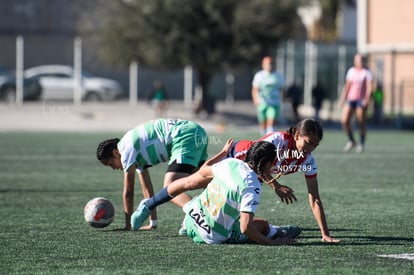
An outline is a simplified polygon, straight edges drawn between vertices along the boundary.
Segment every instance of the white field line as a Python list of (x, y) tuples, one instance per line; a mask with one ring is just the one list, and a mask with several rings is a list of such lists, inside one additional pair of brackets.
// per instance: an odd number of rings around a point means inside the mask
[(405, 253), (401, 254), (383, 254), (377, 255), (378, 257), (391, 258), (399, 259), (414, 260), (414, 253)]

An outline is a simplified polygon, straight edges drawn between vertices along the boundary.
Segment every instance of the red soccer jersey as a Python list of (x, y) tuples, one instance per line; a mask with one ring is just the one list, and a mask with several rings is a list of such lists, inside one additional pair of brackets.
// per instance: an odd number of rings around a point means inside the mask
[[(274, 132), (266, 135), (259, 140), (271, 142), (276, 146), (276, 158), (272, 168), (272, 173), (276, 174), (280, 172), (284, 175), (290, 174), (295, 172), (302, 171), (307, 178), (317, 177), (317, 165), (315, 160), (310, 153), (306, 154), (295, 149), (294, 140), (287, 132)], [(229, 155), (229, 156), (244, 160), (247, 152), (251, 145), (257, 141), (243, 140), (239, 140), (233, 147)]]

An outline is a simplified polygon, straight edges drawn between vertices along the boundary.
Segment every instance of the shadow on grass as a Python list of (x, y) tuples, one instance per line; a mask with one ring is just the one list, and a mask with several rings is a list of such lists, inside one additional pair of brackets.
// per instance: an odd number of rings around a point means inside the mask
[[(331, 232), (359, 232), (363, 230), (358, 229), (344, 229), (340, 228), (342, 229), (330, 229)], [(307, 231), (321, 232), (319, 228), (303, 228), (301, 227), (302, 232)]]
[(356, 241), (352, 241), (353, 244), (362, 244), (362, 245), (366, 244), (387, 245), (398, 245), (413, 244), (414, 242), (414, 238), (400, 237), (377, 236), (354, 236), (348, 237), (344, 236), (344, 238), (350, 239)]
[[(320, 239), (319, 235), (317, 236), (300, 236), (299, 241), (297, 245), (304, 245), (302, 246), (311, 245), (362, 245), (360, 246), (367, 245), (406, 245), (414, 243), (414, 238), (408, 237), (404, 237), (392, 236), (394, 237), (386, 236), (372, 236), (370, 235), (366, 236), (358, 234), (353, 234), (352, 236), (346, 235), (338, 235), (334, 232), (347, 232), (351, 233), (353, 232), (357, 233), (363, 231), (359, 229), (332, 229), (330, 230), (335, 239), (342, 241), (338, 243), (327, 243), (319, 241), (317, 242), (312, 241), (303, 243), (300, 243), (300, 240), (311, 240), (316, 238)], [(307, 231), (312, 232), (318, 232), (321, 230), (314, 228), (302, 228), (302, 233)]]
[[(293, 244), (295, 246), (356, 246), (379, 245), (409, 245), (414, 243), (414, 238), (402, 237), (376, 236), (367, 236), (359, 235), (355, 236), (339, 235), (333, 234), (335, 238), (341, 241), (338, 243), (332, 243), (322, 242), (319, 234), (312, 236), (300, 236), (297, 243)], [(108, 233), (112, 232), (116, 233), (133, 234), (144, 234), (151, 239), (175, 239), (178, 241), (187, 237), (174, 234), (161, 234), (155, 230), (143, 230), (135, 231), (125, 230), (121, 228), (116, 228), (114, 229), (102, 229), (99, 231)], [(363, 230), (357, 229), (332, 229), (331, 232), (360, 232)], [(302, 228), (302, 232), (318, 232), (321, 230), (314, 228)], [(251, 242), (246, 244), (232, 244), (235, 245), (251, 245)]]

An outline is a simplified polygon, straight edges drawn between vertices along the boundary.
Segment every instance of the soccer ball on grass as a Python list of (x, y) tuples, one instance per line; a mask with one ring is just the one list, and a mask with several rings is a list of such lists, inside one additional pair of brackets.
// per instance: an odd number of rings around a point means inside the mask
[(107, 226), (113, 222), (115, 212), (114, 208), (112, 204), (108, 199), (102, 197), (98, 197), (89, 201), (86, 205), (84, 209), (84, 217), (86, 221), (93, 227), (98, 228), (103, 228)]

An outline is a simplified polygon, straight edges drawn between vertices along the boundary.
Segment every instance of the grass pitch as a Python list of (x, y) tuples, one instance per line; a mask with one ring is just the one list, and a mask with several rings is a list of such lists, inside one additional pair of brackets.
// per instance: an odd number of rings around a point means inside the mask
[[(95, 156), (96, 146), (102, 139), (123, 134), (119, 133), (82, 134), (78, 133), (0, 133), (0, 204), (1, 228), (0, 273), (5, 274), (228, 274), (414, 274), (414, 261), (409, 259), (414, 253), (414, 168), (414, 136), (413, 132), (372, 131), (368, 133), (366, 153), (360, 154), (355, 153), (345, 154), (340, 152), (346, 140), (342, 132), (326, 131), (324, 139), (314, 153), (318, 162), (320, 190), (331, 234), (342, 241), (338, 244), (320, 243), (320, 233), (307, 201), (307, 194), (303, 175), (297, 174), (281, 177), (280, 182), (295, 189), (298, 201), (292, 205), (281, 204), (269, 187), (265, 187), (257, 215), (275, 224), (293, 224), (304, 229), (296, 245), (288, 246), (232, 245), (195, 245), (188, 237), (179, 237), (177, 231), (184, 216), (182, 211), (170, 203), (158, 208), (159, 229), (148, 232), (120, 232), (114, 230), (123, 226), (122, 199), (122, 174), (118, 171), (113, 171), (99, 164)], [(92, 197), (105, 196), (113, 202), (116, 210), (116, 220), (106, 229), (93, 229), (83, 219), (83, 207)], [(210, 156), (217, 153), (231, 133), (219, 134), (212, 134), (209, 147)], [(160, 190), (165, 165), (161, 165), (156, 169), (150, 170), (156, 191)], [(251, 132), (232, 135), (237, 139), (259, 137)], [(143, 198), (138, 182), (135, 191), (136, 204)], [(390, 258), (395, 254), (400, 258)]]

